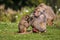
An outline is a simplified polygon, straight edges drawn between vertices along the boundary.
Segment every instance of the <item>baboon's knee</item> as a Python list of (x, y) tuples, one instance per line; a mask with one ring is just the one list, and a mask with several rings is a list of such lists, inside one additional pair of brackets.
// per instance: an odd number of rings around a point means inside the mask
[(24, 28), (20, 27), (18, 33), (25, 33), (26, 31), (26, 27), (22, 27)]

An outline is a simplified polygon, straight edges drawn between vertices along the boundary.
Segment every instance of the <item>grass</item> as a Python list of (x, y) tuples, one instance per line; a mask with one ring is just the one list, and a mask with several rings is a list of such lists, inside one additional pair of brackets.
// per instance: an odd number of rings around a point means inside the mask
[(17, 25), (19, 24), (15, 23), (10, 23), (0, 22), (0, 40), (60, 40), (60, 26), (59, 28), (55, 26), (49, 27), (48, 25), (47, 30), (47, 32), (45, 33), (35, 33), (25, 34), (21, 34), (17, 33), (18, 29)]

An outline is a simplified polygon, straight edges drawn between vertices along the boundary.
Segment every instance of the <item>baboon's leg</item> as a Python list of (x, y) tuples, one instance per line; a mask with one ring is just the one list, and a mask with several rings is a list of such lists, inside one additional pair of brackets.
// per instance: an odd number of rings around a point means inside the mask
[(52, 24), (53, 26), (53, 20), (49, 20), (51, 19), (47, 20), (47, 24), (51, 26)]
[(20, 23), (18, 26), (18, 33), (20, 33), (21, 32), (20, 27)]
[(41, 34), (42, 32), (46, 32), (46, 23), (42, 22), (41, 24), (40, 22), (40, 27), (44, 30), (41, 30)]
[(24, 26), (20, 24), (18, 26), (18, 31), (19, 29), (18, 33), (23, 33), (24, 31)]
[(33, 28), (32, 31), (35, 33), (40, 32), (43, 33), (41, 32), (46, 32), (46, 23), (42, 23), (44, 22), (41, 23)]
[(29, 23), (27, 22), (25, 22), (24, 25), (27, 29), (29, 27)]
[(26, 29), (28, 28), (24, 27), (24, 33), (28, 32), (27, 31)]

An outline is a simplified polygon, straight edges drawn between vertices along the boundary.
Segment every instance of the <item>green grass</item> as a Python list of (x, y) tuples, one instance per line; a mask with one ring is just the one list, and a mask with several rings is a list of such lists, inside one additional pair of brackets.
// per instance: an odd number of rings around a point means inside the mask
[(47, 32), (45, 33), (35, 33), (25, 34), (21, 34), (17, 33), (18, 29), (17, 25), (19, 24), (15, 23), (10, 23), (0, 22), (0, 40), (60, 40), (60, 26), (59, 28), (55, 26), (49, 27), (47, 27)]

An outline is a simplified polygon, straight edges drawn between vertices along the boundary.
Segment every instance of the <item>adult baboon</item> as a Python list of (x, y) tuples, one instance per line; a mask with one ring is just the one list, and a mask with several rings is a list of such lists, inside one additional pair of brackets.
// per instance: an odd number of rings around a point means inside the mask
[(18, 25), (19, 33), (26, 33), (26, 29), (29, 27), (29, 23), (28, 22), (29, 17), (30, 16), (26, 15), (24, 16), (23, 16)]
[(34, 18), (33, 17), (32, 28), (33, 28), (32, 31), (35, 32), (45, 32), (46, 30), (46, 19), (47, 21), (45, 14), (44, 15), (44, 10), (42, 10), (38, 8), (34, 10), (33, 16)]
[(47, 18), (47, 23), (48, 25), (52, 25), (53, 24), (53, 20), (57, 17), (56, 16), (53, 10), (50, 6), (48, 6), (43, 3), (41, 3), (38, 7), (44, 8), (42, 9), (45, 10), (46, 14), (45, 14)]

